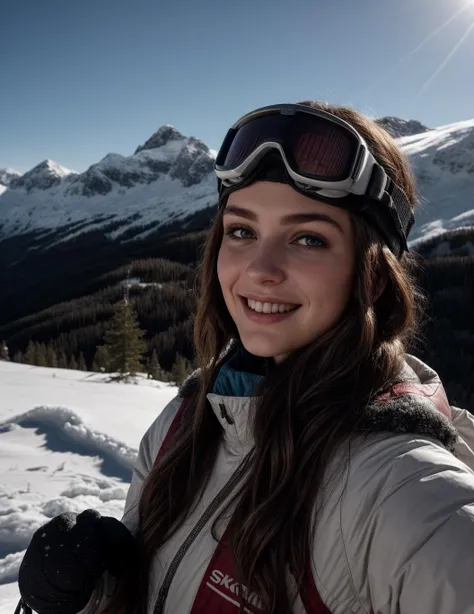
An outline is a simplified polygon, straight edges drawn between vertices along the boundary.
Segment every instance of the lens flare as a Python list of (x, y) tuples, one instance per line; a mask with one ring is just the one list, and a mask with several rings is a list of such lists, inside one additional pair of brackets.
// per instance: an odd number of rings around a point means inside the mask
[(385, 83), (395, 72), (403, 66), (416, 54), (420, 51), (436, 36), (441, 32), (463, 13), (470, 9), (474, 9), (474, 0), (469, 0), (469, 2), (460, 7), (454, 14), (420, 42), (420, 43), (407, 54), (399, 59), (390, 69), (386, 71), (383, 77), (375, 83), (367, 88), (365, 92), (366, 95)]
[[(434, 80), (442, 71), (451, 60), (462, 45), (468, 37), (470, 33), (474, 28), (474, 21), (469, 27), (465, 33), (452, 50), (438, 68), (424, 84), (415, 97), (416, 99), (423, 94), (429, 86)], [(472, 1), (471, 4), (474, 4)]]

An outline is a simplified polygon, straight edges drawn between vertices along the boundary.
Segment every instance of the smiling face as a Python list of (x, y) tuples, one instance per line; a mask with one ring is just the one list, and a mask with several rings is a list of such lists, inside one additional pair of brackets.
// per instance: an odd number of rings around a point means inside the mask
[(282, 360), (290, 353), (314, 341), (338, 321), (348, 301), (352, 286), (355, 258), (355, 239), (349, 213), (342, 209), (313, 200), (299, 193), (286, 184), (262, 181), (236, 191), (229, 196), (223, 218), (224, 232), (217, 263), (218, 276), (226, 306), (237, 327), (241, 341), (246, 349), (254, 355)]

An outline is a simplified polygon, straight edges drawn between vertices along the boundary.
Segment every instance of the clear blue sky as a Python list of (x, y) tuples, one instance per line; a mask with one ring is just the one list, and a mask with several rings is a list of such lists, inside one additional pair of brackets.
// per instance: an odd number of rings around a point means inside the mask
[(440, 74), (420, 92), (474, 21), (474, 0), (472, 5), (433, 37), (422, 49), (403, 62), (406, 55), (467, 4), (464, 0), (195, 0), (10, 0), (2, 5), (0, 48), (0, 167), (12, 167), (24, 172), (47, 157), (81, 172), (111, 151), (128, 156), (162, 124), (171, 123), (184, 134), (198, 136), (216, 150), (229, 125), (244, 112), (261, 105), (311, 98), (352, 105), (372, 115), (393, 115), (418, 119), (432, 127), (474, 117), (474, 29)]

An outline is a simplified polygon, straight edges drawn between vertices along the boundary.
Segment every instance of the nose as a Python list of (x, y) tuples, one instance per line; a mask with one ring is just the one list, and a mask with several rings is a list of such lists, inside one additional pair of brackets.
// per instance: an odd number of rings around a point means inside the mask
[(246, 271), (249, 278), (256, 284), (274, 284), (281, 283), (285, 278), (284, 264), (281, 255), (275, 245), (271, 243), (260, 242), (253, 253)]

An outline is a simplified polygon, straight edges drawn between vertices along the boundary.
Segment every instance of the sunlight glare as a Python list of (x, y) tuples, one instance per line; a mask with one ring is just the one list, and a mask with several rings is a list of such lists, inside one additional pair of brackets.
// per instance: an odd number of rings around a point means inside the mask
[(414, 48), (398, 60), (398, 62), (385, 72), (384, 76), (375, 83), (368, 87), (365, 93), (366, 95), (387, 81), (389, 77), (404, 65), (416, 54), (424, 48), (430, 41), (447, 27), (463, 13), (469, 10), (474, 10), (474, 0), (470, 0), (465, 4), (464, 4), (449, 18), (445, 21), (437, 28), (426, 37)]
[[(416, 98), (420, 96), (428, 87), (433, 81), (447, 65), (468, 37), (471, 32), (474, 28), (474, 22), (470, 24), (470, 25), (465, 33), (451, 51), (442, 63), (438, 68), (424, 84), (415, 97)], [(472, 3), (474, 6), (474, 2), (471, 0), (471, 5)]]

